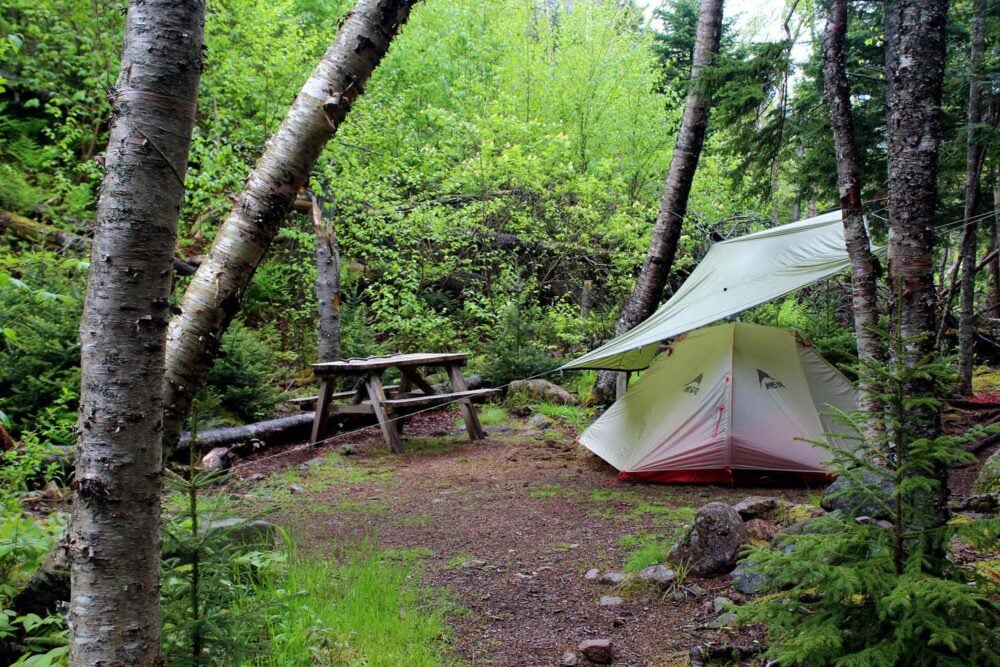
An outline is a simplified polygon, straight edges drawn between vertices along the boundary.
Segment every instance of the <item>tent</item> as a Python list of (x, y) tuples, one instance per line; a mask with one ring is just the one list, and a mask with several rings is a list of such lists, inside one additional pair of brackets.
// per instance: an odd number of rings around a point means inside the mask
[(856, 394), (849, 380), (792, 331), (740, 322), (698, 329), (681, 337), (647, 369), (629, 390), (578, 438), (581, 443), (622, 472), (622, 477), (664, 482), (730, 482), (747, 471), (777, 471), (810, 477), (826, 478), (823, 462), (830, 454), (809, 442), (838, 433), (838, 426), (823, 413), (831, 406), (847, 411), (856, 407)]
[(600, 347), (562, 366), (561, 370), (590, 368), (629, 371), (649, 367), (661, 341), (712, 323), (848, 269), (850, 264), (844, 240), (840, 210), (715, 244), (671, 299), (646, 320), (631, 330)]

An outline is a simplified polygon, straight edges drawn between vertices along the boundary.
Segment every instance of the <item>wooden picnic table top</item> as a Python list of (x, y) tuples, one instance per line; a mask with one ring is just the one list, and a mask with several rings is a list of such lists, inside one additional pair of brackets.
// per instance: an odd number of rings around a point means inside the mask
[(407, 353), (365, 358), (348, 359), (310, 364), (317, 375), (338, 374), (361, 374), (376, 370), (381, 370), (393, 367), (404, 367), (444, 365), (463, 362), (470, 357), (472, 353), (463, 352), (459, 353)]

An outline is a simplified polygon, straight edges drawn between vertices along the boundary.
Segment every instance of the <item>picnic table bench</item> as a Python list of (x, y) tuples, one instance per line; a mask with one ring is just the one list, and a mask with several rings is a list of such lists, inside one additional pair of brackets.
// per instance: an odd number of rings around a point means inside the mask
[[(469, 357), (469, 353), (408, 353), (377, 357), (341, 360), (311, 364), (314, 374), (320, 381), (320, 392), (317, 398), (311, 440), (313, 444), (323, 438), (330, 414), (374, 414), (390, 450), (396, 453), (402, 452), (402, 419), (408, 415), (426, 408), (457, 403), (471, 440), (484, 439), (484, 433), (471, 403), (497, 393), (495, 389), (468, 390), (461, 369)], [(444, 368), (448, 373), (450, 392), (436, 391), (420, 372), (420, 368)], [(347, 392), (334, 392), (335, 382), (339, 376), (352, 376), (358, 378), (353, 389)], [(400, 385), (391, 387), (382, 386), (382, 375), (390, 368), (396, 368), (401, 374)], [(332, 402), (336, 398), (347, 398), (348, 402)]]

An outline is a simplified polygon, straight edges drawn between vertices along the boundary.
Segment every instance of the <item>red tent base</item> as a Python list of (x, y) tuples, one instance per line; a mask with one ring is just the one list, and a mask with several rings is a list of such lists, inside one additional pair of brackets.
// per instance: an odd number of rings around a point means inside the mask
[(805, 485), (825, 485), (833, 480), (834, 476), (827, 473), (817, 472), (804, 472), (732, 469), (724, 468), (720, 469), (680, 470), (640, 472), (619, 472), (618, 479), (623, 481), (674, 484), (723, 484), (731, 486), (782, 486)]

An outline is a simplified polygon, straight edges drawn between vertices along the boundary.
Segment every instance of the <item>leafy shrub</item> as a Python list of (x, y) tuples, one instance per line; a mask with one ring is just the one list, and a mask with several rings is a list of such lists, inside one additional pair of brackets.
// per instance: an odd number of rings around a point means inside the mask
[(208, 386), (215, 395), (221, 407), (241, 421), (249, 422), (265, 417), (278, 401), (278, 392), (270, 384), (271, 354), (269, 349), (256, 333), (239, 322), (234, 322), (223, 337), (219, 354), (208, 376)]
[(12, 255), (0, 251), (0, 406), (10, 421), (11, 433), (16, 439), (26, 431), (37, 431), (56, 445), (69, 446), (74, 443), (73, 428), (79, 393), (79, 356), (78, 331), (81, 314), (87, 262), (63, 258), (51, 252), (38, 251)]

